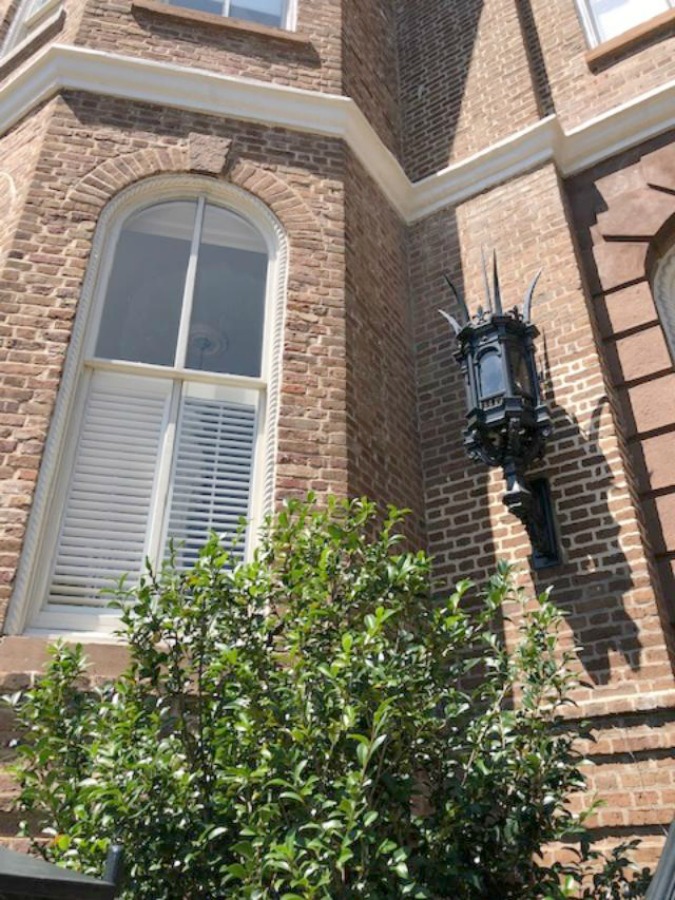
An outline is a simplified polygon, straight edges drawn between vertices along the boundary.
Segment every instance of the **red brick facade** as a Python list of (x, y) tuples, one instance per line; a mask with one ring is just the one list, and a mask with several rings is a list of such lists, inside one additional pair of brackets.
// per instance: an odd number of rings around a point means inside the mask
[[(670, 462), (675, 444), (675, 372), (652, 297), (651, 279), (675, 232), (675, 137), (666, 116), (646, 143), (622, 134), (622, 152), (593, 150), (577, 171), (566, 172), (557, 146), (516, 166), (510, 157), (489, 184), (463, 187), (462, 198), (406, 212), (397, 184), (415, 196), (415, 182), (480, 152), (494, 166), (491, 148), (555, 115), (563, 133), (672, 82), (675, 25), (590, 65), (574, 0), (415, 0), (298, 0), (297, 31), (287, 34), (163, 8), (150, 0), (65, 0), (63, 22), (0, 66), (0, 111), (3, 121), (0, 167), (0, 619), (15, 590), (58, 391), (99, 217), (122, 190), (153, 177), (190, 173), (240, 187), (273, 211), (289, 245), (275, 468), (276, 500), (308, 491), (369, 496), (411, 508), (410, 539), (433, 554), (439, 592), (460, 576), (481, 579), (501, 557), (517, 561), (522, 582), (538, 590), (553, 584), (589, 687), (579, 692), (580, 715), (591, 719), (598, 741), (589, 748), (591, 782), (608, 801), (596, 816), (598, 835), (610, 842), (640, 833), (644, 859), (653, 862), (675, 810), (675, 683), (671, 653), (675, 592), (675, 480)], [(545, 387), (556, 430), (540, 472), (550, 480), (564, 561), (556, 569), (532, 573), (526, 532), (502, 508), (503, 476), (469, 461), (462, 446), (464, 398), (450, 332), (437, 309), (453, 307), (442, 273), (447, 271), (475, 308), (483, 293), (480, 260), (483, 246), (497, 249), (507, 304), (519, 302), (535, 270), (545, 268), (534, 306)], [(240, 116), (215, 114), (225, 83), (213, 82), (213, 110), (188, 96), (162, 106), (143, 99), (143, 83), (84, 85), (46, 88), (34, 106), (20, 93), (46, 44), (76, 46), (90, 61), (126, 57), (172, 67), (171, 73), (210, 73), (278, 87), (268, 112), (322, 95), (326, 120), (271, 127), (262, 106), (242, 103)], [(13, 634), (0, 641), (0, 687), (23, 685), (42, 664), (44, 638)], [(120, 664), (122, 648), (90, 643), (99, 674)], [(15, 825), (7, 779), (0, 781), (0, 833), (10, 836)], [(4, 4), (4, 32), (17, 6)]]

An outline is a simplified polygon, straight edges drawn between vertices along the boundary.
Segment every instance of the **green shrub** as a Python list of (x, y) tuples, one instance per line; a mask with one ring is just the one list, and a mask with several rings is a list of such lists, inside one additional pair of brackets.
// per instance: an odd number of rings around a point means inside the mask
[[(465, 581), (445, 603), (431, 601), (428, 556), (397, 551), (400, 512), (392, 509), (381, 524), (373, 504), (332, 502), (323, 512), (313, 504), (289, 503), (268, 528), (252, 563), (235, 566), (214, 537), (191, 570), (180, 571), (170, 562), (123, 597), (123, 633), (130, 650), (130, 664), (122, 676), (100, 690), (81, 691), (87, 664), (79, 647), (55, 646), (46, 673), (32, 690), (13, 700), (26, 737), (20, 746), (21, 805), (39, 830), (51, 834), (47, 856), (89, 872), (99, 872), (110, 840), (125, 844), (129, 869), (127, 897), (166, 900), (189, 898), (382, 898), (405, 897), (485, 898), (640, 897), (638, 882), (627, 888), (626, 861), (619, 851), (592, 885), (578, 886), (585, 869), (595, 861), (580, 817), (569, 809), (569, 793), (585, 790), (572, 730), (562, 727), (561, 713), (577, 680), (558, 644), (562, 616), (545, 594), (528, 605), (503, 564), (480, 595)], [(580, 860), (576, 866), (545, 865), (538, 851), (551, 841), (576, 839)], [(519, 603), (518, 645), (507, 655), (498, 629), (502, 614)]]

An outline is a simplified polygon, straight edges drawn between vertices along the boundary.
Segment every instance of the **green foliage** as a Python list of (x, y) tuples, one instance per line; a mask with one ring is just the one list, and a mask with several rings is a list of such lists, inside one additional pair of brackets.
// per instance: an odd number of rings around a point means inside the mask
[[(235, 565), (214, 537), (191, 570), (180, 571), (170, 562), (123, 597), (123, 629), (131, 660), (124, 675), (98, 690), (81, 691), (86, 664), (80, 647), (55, 646), (47, 671), (34, 688), (13, 701), (26, 736), (20, 747), (21, 805), (35, 824), (54, 836), (45, 851), (50, 857), (89, 872), (99, 872), (110, 840), (125, 844), (129, 868), (128, 898), (155, 900), (235, 898), (454, 898), (610, 898), (643, 896), (640, 886), (626, 887), (627, 860), (617, 853), (592, 884), (580, 887), (587, 864), (599, 865), (586, 841), (583, 818), (570, 810), (569, 794), (585, 790), (572, 731), (562, 727), (561, 713), (577, 680), (558, 644), (561, 616), (546, 594), (529, 604), (514, 586), (509, 568), (503, 564), (480, 595), (465, 581), (445, 603), (430, 600), (428, 557), (398, 551), (400, 512), (390, 509), (383, 523), (370, 502), (332, 503), (323, 512), (313, 504), (289, 503), (268, 528), (252, 563)], [(575, 866), (545, 865), (539, 853), (546, 843), (578, 839), (579, 861)], [(518, 644), (507, 654), (499, 628), (502, 616), (518, 604)]]

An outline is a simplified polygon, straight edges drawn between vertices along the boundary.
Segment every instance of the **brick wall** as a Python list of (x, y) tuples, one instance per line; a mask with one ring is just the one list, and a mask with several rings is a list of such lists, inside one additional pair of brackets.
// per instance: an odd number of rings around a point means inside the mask
[(399, 49), (402, 111), (405, 139), (403, 159), (409, 175), (414, 181), (431, 174), (452, 162), (474, 153), (537, 121), (538, 111), (516, 3), (512, 0), (417, 0), (413, 3), (399, 2)]
[(250, 30), (235, 30), (227, 26), (229, 21), (214, 16), (211, 22), (172, 17), (170, 6), (157, 12), (133, 6), (132, 0), (86, 0), (75, 43), (96, 49), (166, 62), (302, 88), (340, 93), (341, 79), (341, 15), (340, 4), (331, 0), (305, 0), (299, 5), (298, 30), (308, 38), (308, 43), (292, 43), (283, 39), (283, 33), (277, 38)]
[(361, 166), (350, 157), (345, 185), (346, 246), (347, 258), (346, 289), (347, 411), (349, 466), (348, 492), (350, 496), (369, 495), (412, 510), (407, 529), (415, 547), (421, 546), (424, 538), (419, 442), (418, 438), (412, 327), (406, 264), (406, 230)]
[[(411, 237), (411, 288), (415, 303), (420, 424), (429, 548), (437, 563), (437, 589), (444, 592), (459, 576), (482, 580), (499, 557), (518, 562), (520, 581), (533, 591), (553, 584), (554, 597), (567, 613), (568, 642), (579, 646), (578, 667), (589, 687), (578, 690), (579, 714), (593, 719), (607, 737), (596, 766), (589, 771), (592, 784), (609, 789), (608, 803), (594, 820), (600, 834), (609, 840), (645, 827), (655, 850), (661, 843), (661, 824), (671, 821), (672, 768), (664, 762), (663, 744), (675, 696), (669, 652), (670, 632), (648, 552), (632, 472), (622, 440), (617, 435), (615, 399), (600, 358), (569, 223), (565, 197), (553, 167), (546, 166), (413, 226)], [(564, 559), (559, 567), (533, 574), (525, 563), (530, 549), (523, 528), (500, 504), (504, 488), (501, 472), (468, 461), (460, 444), (465, 406), (453, 353), (454, 338), (436, 310), (454, 306), (440, 275), (446, 270), (475, 307), (483, 297), (480, 245), (499, 250), (505, 305), (522, 301), (523, 292), (539, 264), (545, 267), (532, 314), (543, 335), (538, 343), (556, 432), (540, 469), (550, 480)], [(642, 740), (637, 757), (626, 747)], [(506, 625), (506, 638), (511, 640), (513, 625)]]
[(628, 101), (675, 78), (675, 22), (655, 35), (592, 67), (586, 61), (588, 46), (576, 9), (575, 0), (520, 0), (526, 18), (531, 14), (531, 27), (527, 35), (541, 50), (542, 65), (538, 67), (539, 89), (549, 112), (556, 111), (566, 129), (573, 128), (621, 103)]
[(388, 0), (342, 0), (343, 18), (343, 34), (342, 38), (343, 56), (343, 93), (353, 98), (375, 128), (387, 147), (396, 155), (400, 155), (400, 119), (397, 34), (396, 29), (396, 4)]

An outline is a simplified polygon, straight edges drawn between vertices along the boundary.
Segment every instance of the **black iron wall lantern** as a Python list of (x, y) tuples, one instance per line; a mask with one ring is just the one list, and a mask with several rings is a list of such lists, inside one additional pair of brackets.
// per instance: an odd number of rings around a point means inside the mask
[(495, 255), (493, 262), (493, 286), (491, 292), (486, 262), (483, 258), (487, 308), (479, 307), (475, 316), (471, 317), (463, 299), (450, 280), (445, 276), (461, 310), (461, 323), (446, 312), (441, 312), (455, 332), (459, 346), (456, 357), (461, 367), (466, 388), (468, 410), (464, 441), (469, 457), (493, 467), (502, 467), (507, 485), (504, 503), (525, 525), (533, 548), (533, 565), (537, 568), (558, 564), (559, 558), (548, 485), (544, 478), (526, 482), (525, 473), (530, 464), (543, 455), (545, 444), (552, 431), (548, 410), (541, 397), (540, 382), (536, 367), (534, 341), (539, 332), (530, 319), (532, 301), (540, 272), (534, 279), (526, 295), (522, 312), (516, 306), (504, 312)]

